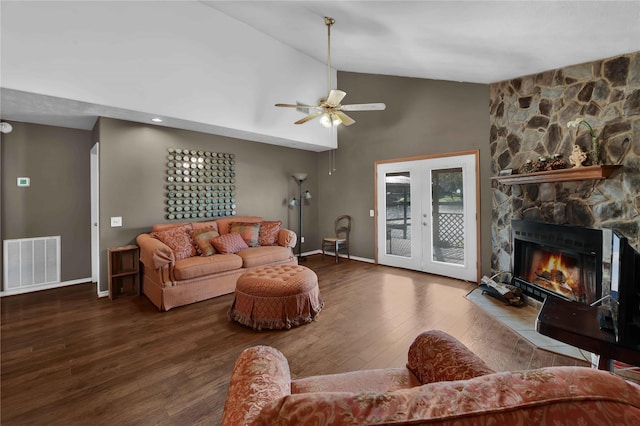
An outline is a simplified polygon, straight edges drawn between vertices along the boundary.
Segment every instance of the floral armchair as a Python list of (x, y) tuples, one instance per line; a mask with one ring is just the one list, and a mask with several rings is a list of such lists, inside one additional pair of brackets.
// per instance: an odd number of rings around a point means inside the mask
[(441, 331), (428, 331), (419, 335), (410, 347), (406, 367), (363, 371), (291, 380), (288, 363), (284, 355), (275, 348), (258, 346), (247, 349), (241, 354), (235, 365), (224, 410), (222, 425), (296, 425), (305, 424), (328, 425), (395, 424), (475, 425), (479, 424), (600, 425), (640, 424), (640, 387), (607, 372), (581, 367), (554, 367), (527, 371), (495, 373), (479, 358), (453, 337)]

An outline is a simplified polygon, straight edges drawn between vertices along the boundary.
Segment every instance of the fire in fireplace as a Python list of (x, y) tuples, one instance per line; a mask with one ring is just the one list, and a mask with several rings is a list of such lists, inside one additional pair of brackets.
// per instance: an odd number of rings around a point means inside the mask
[(601, 295), (602, 265), (602, 231), (580, 227), (550, 224), (523, 220), (512, 220), (513, 248), (513, 285), (521, 288), (524, 293), (538, 300), (542, 300), (549, 295), (588, 304), (598, 299)]

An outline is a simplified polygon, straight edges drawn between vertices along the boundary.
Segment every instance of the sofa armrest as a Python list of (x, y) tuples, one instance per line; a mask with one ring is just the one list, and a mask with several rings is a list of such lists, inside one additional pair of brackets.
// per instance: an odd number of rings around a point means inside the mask
[(164, 243), (148, 234), (141, 234), (135, 239), (140, 249), (140, 261), (147, 267), (155, 269), (159, 269), (167, 265), (175, 263), (175, 257), (173, 251), (166, 245)]
[(290, 230), (281, 228), (279, 232), (277, 242), (279, 246), (294, 248), (297, 243), (297, 237), (296, 233)]
[(264, 346), (256, 346), (247, 349), (242, 352), (236, 362), (232, 374), (227, 397), (225, 404), (221, 425), (244, 425), (251, 424), (256, 419), (263, 407), (272, 401), (285, 397), (291, 393), (291, 380), (288, 362), (283, 354), (275, 348)]
[(481, 359), (455, 338), (445, 332), (437, 330), (430, 330), (420, 334), (411, 345), (409, 350), (407, 368), (412, 371), (422, 384), (443, 381), (463, 380), (488, 374), (495, 373)]

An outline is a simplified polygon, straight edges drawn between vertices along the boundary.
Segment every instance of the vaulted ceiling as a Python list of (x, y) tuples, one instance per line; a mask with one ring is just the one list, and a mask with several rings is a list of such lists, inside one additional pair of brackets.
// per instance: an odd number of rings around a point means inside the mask
[[(97, 115), (149, 123), (149, 116), (161, 114), (167, 126), (246, 138), (252, 140), (313, 150), (329, 149), (333, 144), (313, 135), (317, 127), (293, 128), (291, 116), (273, 108), (273, 102), (315, 102), (326, 89), (327, 34), (323, 16), (332, 16), (336, 21), (331, 34), (331, 57), (334, 70), (487, 84), (552, 69), (640, 50), (640, 1), (323, 1), (41, 2), (0, 2), (3, 44), (0, 115), (4, 119), (91, 129)], [(166, 60), (166, 73), (158, 72), (158, 56)], [(137, 44), (135, 54), (125, 39)]]

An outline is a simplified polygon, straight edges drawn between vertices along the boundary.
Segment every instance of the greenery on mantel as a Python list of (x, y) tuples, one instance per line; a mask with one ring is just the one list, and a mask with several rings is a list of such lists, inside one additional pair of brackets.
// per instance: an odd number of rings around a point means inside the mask
[(607, 179), (613, 172), (621, 167), (621, 165), (594, 165), (594, 166), (572, 167), (574, 168), (544, 171), (493, 177), (492, 179), (506, 185), (517, 184), (542, 183), (566, 181), (573, 181), (591, 179)]

